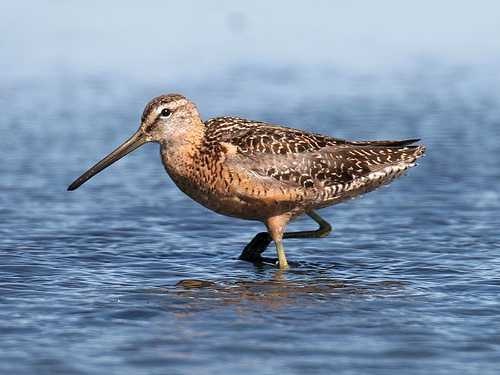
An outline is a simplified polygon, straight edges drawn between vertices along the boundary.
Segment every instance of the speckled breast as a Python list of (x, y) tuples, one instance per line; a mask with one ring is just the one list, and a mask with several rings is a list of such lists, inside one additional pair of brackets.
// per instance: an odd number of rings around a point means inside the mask
[[(283, 202), (279, 204), (270, 204), (265, 198), (265, 186), (250, 186), (244, 177), (226, 168), (223, 163), (219, 163), (217, 158), (205, 159), (195, 158), (188, 164), (184, 164), (182, 160), (173, 160), (166, 152), (162, 152), (162, 161), (167, 172), (179, 189), (195, 201), (209, 209), (223, 215), (244, 219), (261, 221), (271, 216), (289, 211), (291, 207)], [(250, 194), (245, 194), (245, 189), (251, 189), (255, 192), (263, 192), (260, 198), (251, 198)]]

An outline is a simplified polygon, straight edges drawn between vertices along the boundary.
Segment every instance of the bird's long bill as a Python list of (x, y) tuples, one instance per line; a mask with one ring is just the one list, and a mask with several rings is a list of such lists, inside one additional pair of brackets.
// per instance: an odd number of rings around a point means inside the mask
[(147, 142), (142, 132), (138, 131), (130, 138), (112, 152), (107, 156), (92, 167), (75, 180), (68, 188), (67, 190), (71, 191), (76, 189), (88, 180), (115, 162), (136, 149)]

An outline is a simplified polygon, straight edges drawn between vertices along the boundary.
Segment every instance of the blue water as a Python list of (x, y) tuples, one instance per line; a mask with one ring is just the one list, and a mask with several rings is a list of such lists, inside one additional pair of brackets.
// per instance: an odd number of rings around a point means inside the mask
[[(273, 373), (277, 371), (317, 373), (381, 373), (405, 368), (406, 373), (495, 373), (500, 367), (500, 346), (499, 211), (500, 205), (498, 156), (500, 152), (498, 92), (471, 78), (461, 88), (447, 75), (424, 74), (419, 80), (411, 80), (393, 93), (316, 97), (310, 107), (310, 95), (275, 108), (262, 101), (260, 109), (247, 112), (248, 117), (273, 120), (334, 135), (358, 138), (391, 138), (422, 137), (429, 154), (405, 178), (360, 199), (321, 211), (336, 229), (328, 239), (287, 241), (288, 256), (300, 265), (284, 273), (236, 260), (241, 249), (262, 226), (217, 215), (190, 201), (171, 182), (160, 164), (157, 146), (148, 145), (107, 170), (74, 193), (64, 191), (70, 181), (134, 131), (143, 104), (156, 87), (134, 87), (127, 94), (116, 92), (114, 79), (93, 77), (39, 83), (21, 82), (2, 88), (1, 148), (0, 327), (1, 337), (0, 366), (2, 372), (19, 373), (123, 373), (126, 369), (133, 373)], [(205, 106), (218, 98), (199, 96), (197, 100)], [(313, 224), (303, 219), (292, 226), (309, 229)]]
[[(86, 61), (77, 68), (56, 48), (36, 58), (56, 59), (62, 64), (37, 72), (37, 66), (27, 63), (0, 76), (0, 373), (36, 374), (235, 374), (305, 373), (310, 374), (498, 374), (500, 370), (500, 190), (500, 70), (497, 65), (420, 59), (396, 69), (357, 71), (322, 63), (313, 66), (239, 61), (208, 74), (155, 79), (154, 72), (138, 76)], [(266, 266), (257, 267), (237, 259), (242, 248), (263, 226), (217, 215), (194, 203), (177, 189), (162, 169), (157, 145), (146, 145), (71, 193), (65, 188), (78, 175), (128, 137), (136, 130), (143, 106), (153, 95), (178, 90), (196, 101), (204, 117), (229, 114), (270, 121), (350, 139), (398, 139), (419, 137), (428, 148), (427, 156), (403, 178), (361, 198), (320, 211), (335, 229), (327, 239), (286, 240), (287, 256), (299, 264), (285, 273)], [(292, 224), (290, 229), (313, 228), (313, 223), (304, 218)], [(12, 44), (7, 51), (25, 50)]]

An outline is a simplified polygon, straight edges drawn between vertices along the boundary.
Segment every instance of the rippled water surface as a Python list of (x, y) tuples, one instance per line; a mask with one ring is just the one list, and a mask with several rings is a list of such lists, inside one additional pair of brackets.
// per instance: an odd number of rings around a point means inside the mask
[[(500, 72), (499, 67), (424, 61), (397, 70), (361, 74), (323, 64), (313, 66), (235, 63), (226, 69), (188, 79), (156, 80), (154, 73), (142, 78), (108, 69), (55, 69), (49, 74), (38, 74), (34, 66), (19, 75), (0, 75), (0, 372), (16, 374), (194, 374), (278, 374), (360, 374), (498, 374), (500, 370)], [(285, 273), (268, 266), (257, 266), (236, 259), (244, 246), (263, 226), (258, 223), (241, 221), (214, 214), (185, 197), (168, 178), (160, 162), (157, 144), (145, 146), (71, 193), (65, 188), (78, 175), (136, 131), (144, 102), (164, 91), (181, 91), (194, 100), (205, 118), (229, 114), (269, 121), (349, 139), (399, 139), (419, 137), (428, 148), (428, 155), (402, 179), (365, 197), (320, 211), (335, 229), (329, 238), (285, 241), (288, 258), (298, 264)], [(291, 224), (291, 229), (312, 229), (315, 224), (305, 218)]]
[[(216, 215), (187, 199), (171, 182), (160, 164), (157, 147), (150, 144), (107, 170), (74, 193), (65, 192), (66, 184), (133, 132), (143, 103), (158, 87), (134, 87), (124, 94), (121, 83), (98, 77), (79, 77), (70, 84), (64, 79), (42, 83), (20, 82), (2, 87), (1, 149), (0, 328), (1, 335), (0, 368), (7, 372), (70, 373), (121, 373), (126, 370), (136, 373), (244, 373), (285, 371), (295, 373), (369, 372), (380, 373), (404, 368), (406, 372), (495, 373), (500, 363), (499, 244), (500, 208), (498, 156), (500, 152), (498, 93), (476, 76), (458, 86), (450, 74), (425, 74), (418, 78), (408, 78), (392, 92), (372, 92), (317, 97), (310, 107), (311, 97), (300, 94), (277, 108), (264, 100), (257, 105), (241, 103), (227, 109), (255, 118), (272, 120), (339, 136), (358, 138), (387, 138), (422, 137), (429, 154), (407, 177), (360, 199), (321, 211), (336, 229), (328, 239), (286, 241), (288, 256), (299, 264), (286, 273), (236, 260), (240, 250), (262, 226)], [(225, 88), (219, 87), (215, 98), (198, 94), (201, 110), (223, 107)], [(313, 224), (304, 219), (292, 225), (296, 228), (310, 228)], [(256, 82), (279, 91), (281, 82)]]

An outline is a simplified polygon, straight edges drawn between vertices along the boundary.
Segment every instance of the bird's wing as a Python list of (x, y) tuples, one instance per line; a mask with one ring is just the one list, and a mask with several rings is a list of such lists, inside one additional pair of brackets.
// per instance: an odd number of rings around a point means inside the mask
[[(320, 188), (337, 185), (345, 185), (378, 171), (386, 170), (391, 173), (386, 167), (395, 166), (406, 167), (412, 165), (425, 151), (424, 146), (409, 146), (418, 139), (395, 141), (370, 141), (360, 142), (344, 140), (275, 125), (236, 118), (218, 118), (210, 121), (216, 121), (210, 136), (233, 148), (226, 160), (226, 164), (236, 166), (258, 175), (263, 178), (271, 178), (291, 187), (300, 187), (305, 189)], [(224, 124), (217, 126), (217, 120)]]

